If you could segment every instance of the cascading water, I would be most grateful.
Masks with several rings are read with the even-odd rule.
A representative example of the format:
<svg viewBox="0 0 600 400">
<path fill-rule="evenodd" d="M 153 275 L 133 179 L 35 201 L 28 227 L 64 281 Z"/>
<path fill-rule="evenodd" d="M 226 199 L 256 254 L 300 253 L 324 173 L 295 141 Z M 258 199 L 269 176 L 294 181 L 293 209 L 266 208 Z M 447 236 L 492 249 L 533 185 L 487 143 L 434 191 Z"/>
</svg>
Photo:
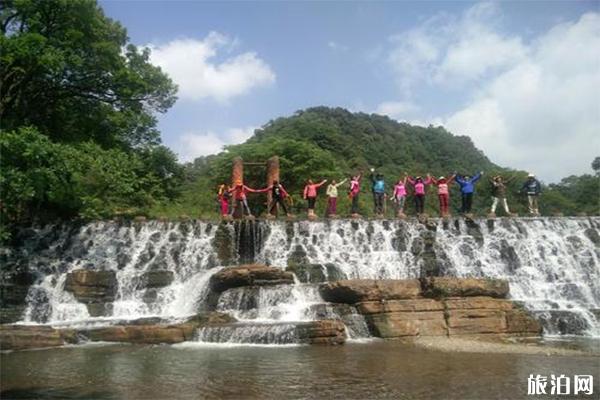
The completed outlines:
<svg viewBox="0 0 600 400">
<path fill-rule="evenodd" d="M 600 336 L 599 310 L 600 306 L 600 217 L 584 218 L 539 218 L 499 219 L 490 224 L 484 220 L 467 224 L 462 219 L 428 226 L 413 221 L 383 220 L 339 220 L 310 222 L 256 221 L 245 223 L 216 224 L 196 221 L 182 222 L 137 222 L 133 223 L 99 222 L 83 225 L 48 226 L 22 233 L 19 246 L 10 250 L 8 264 L 37 272 L 38 280 L 28 289 L 27 308 L 21 319 L 28 323 L 86 323 L 153 316 L 176 318 L 195 313 L 207 304 L 209 277 L 224 265 L 255 261 L 282 268 L 293 262 L 316 267 L 328 279 L 359 278 L 388 279 L 412 278 L 431 274 L 504 278 L 509 280 L 512 298 L 523 302 L 543 322 L 546 334 L 578 334 Z M 274 336 L 283 338 L 277 344 L 289 341 L 288 326 L 294 322 L 328 318 L 341 318 L 345 323 L 352 338 L 369 335 L 364 322 L 352 307 L 327 304 L 320 297 L 313 282 L 269 287 L 232 289 L 223 293 L 218 301 L 217 309 L 231 313 L 241 321 L 238 327 L 199 331 L 200 341 L 228 341 L 264 343 Z M 114 271 L 118 286 L 111 308 L 105 317 L 91 317 L 88 308 L 65 289 L 66 273 L 78 269 Z M 140 278 L 154 271 L 168 271 L 170 280 L 162 286 L 151 289 L 139 287 Z M 254 339 L 241 339 L 251 331 Z"/>
<path fill-rule="evenodd" d="M 194 314 L 205 296 L 210 276 L 218 270 L 212 244 L 217 225 L 201 222 L 177 223 L 147 222 L 130 225 L 111 222 L 100 222 L 76 228 L 49 226 L 42 229 L 21 249 L 31 269 L 43 275 L 41 282 L 30 288 L 28 307 L 23 320 L 30 323 L 45 321 L 50 323 L 81 322 L 91 319 L 85 304 L 77 302 L 73 295 L 65 290 L 65 277 L 68 272 L 79 269 L 116 271 L 118 289 L 109 319 L 131 319 L 150 316 L 177 317 Z M 167 271 L 172 274 L 172 283 L 153 291 L 153 301 L 147 301 L 148 290 L 139 288 L 140 277 L 151 271 Z"/>
</svg>

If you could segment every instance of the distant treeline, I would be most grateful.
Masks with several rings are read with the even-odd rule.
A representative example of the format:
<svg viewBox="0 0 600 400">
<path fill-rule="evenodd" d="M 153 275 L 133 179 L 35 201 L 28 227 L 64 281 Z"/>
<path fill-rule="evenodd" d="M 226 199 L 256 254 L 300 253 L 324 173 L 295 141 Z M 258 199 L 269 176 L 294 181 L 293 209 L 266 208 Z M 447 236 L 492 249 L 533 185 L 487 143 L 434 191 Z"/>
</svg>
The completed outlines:
<svg viewBox="0 0 600 400">
<path fill-rule="evenodd" d="M 273 155 L 280 156 L 282 181 L 296 201 L 295 212 L 305 209 L 300 194 L 306 179 L 339 179 L 373 167 L 383 173 L 389 186 L 404 173 L 446 175 L 454 171 L 466 174 L 484 170 L 487 177 L 497 174 L 518 176 L 509 187 L 509 202 L 515 211 L 525 213 L 525 200 L 516 193 L 526 173 L 501 168 L 493 163 L 465 136 L 454 136 L 441 127 L 417 127 L 395 121 L 383 116 L 349 112 L 345 109 L 320 107 L 299 111 L 292 116 L 268 122 L 245 143 L 229 147 L 220 154 L 196 159 L 193 163 L 179 164 L 174 153 L 160 144 L 156 115 L 167 111 L 175 103 L 177 87 L 165 73 L 149 62 L 149 50 L 137 48 L 129 42 L 125 28 L 105 15 L 96 2 L 84 0 L 21 0 L 4 2 L 0 14 L 0 76 L 1 80 L 0 101 L 0 238 L 7 238 L 15 226 L 36 221 L 79 218 L 90 219 L 140 215 L 171 218 L 182 216 L 216 218 L 216 190 L 219 183 L 229 183 L 232 157 L 240 156 L 248 161 L 263 162 Z M 594 175 L 572 176 L 546 188 L 541 199 L 541 213 L 546 214 L 599 214 L 599 159 L 593 165 Z M 482 214 L 490 206 L 489 189 L 484 178 L 478 186 L 474 209 Z M 264 169 L 255 165 L 246 169 L 245 180 L 249 186 L 264 187 Z M 367 216 L 372 210 L 368 184 L 364 181 L 361 211 Z M 251 208 L 259 214 L 264 208 L 264 196 L 251 197 Z M 338 214 L 348 213 L 349 201 L 342 195 Z M 429 213 L 437 209 L 433 189 L 427 203 Z M 325 197 L 322 192 L 316 211 L 323 212 Z"/>
</svg>

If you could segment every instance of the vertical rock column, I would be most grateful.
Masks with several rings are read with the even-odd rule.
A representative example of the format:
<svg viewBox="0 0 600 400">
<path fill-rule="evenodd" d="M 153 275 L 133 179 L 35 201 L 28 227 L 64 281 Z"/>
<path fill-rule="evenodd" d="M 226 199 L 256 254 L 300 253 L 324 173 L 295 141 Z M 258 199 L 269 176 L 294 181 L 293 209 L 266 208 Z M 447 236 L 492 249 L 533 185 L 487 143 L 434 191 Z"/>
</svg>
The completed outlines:
<svg viewBox="0 0 600 400">
<path fill-rule="evenodd" d="M 267 187 L 271 186 L 274 181 L 279 181 L 280 177 L 279 175 L 280 171 L 279 159 L 278 156 L 272 156 L 267 162 Z M 270 190 L 267 194 L 267 213 L 271 207 L 272 201 L 272 193 Z"/>
<path fill-rule="evenodd" d="M 235 157 L 232 162 L 232 185 L 236 185 L 236 182 L 240 181 L 243 182 L 243 167 L 244 169 L 243 160 L 241 157 Z M 238 207 L 235 212 L 234 218 L 241 218 L 244 214 L 243 209 Z M 235 203 L 235 199 L 231 199 L 231 206 L 233 207 Z"/>
</svg>

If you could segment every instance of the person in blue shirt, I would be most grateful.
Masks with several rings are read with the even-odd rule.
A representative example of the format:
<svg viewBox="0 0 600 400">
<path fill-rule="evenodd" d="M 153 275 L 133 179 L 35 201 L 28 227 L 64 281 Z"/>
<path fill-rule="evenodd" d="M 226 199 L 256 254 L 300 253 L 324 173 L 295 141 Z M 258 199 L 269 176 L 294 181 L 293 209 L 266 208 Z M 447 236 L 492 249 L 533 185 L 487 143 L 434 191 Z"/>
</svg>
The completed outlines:
<svg viewBox="0 0 600 400">
<path fill-rule="evenodd" d="M 473 176 L 467 175 L 456 175 L 455 181 L 460 185 L 462 205 L 461 203 L 461 213 L 466 214 L 471 213 L 472 204 L 472 200 L 474 192 L 474 187 L 476 182 L 480 179 L 483 174 L 483 170 Z"/>
<path fill-rule="evenodd" d="M 377 215 L 383 215 L 384 211 L 385 191 L 385 183 L 383 175 L 380 172 L 375 175 L 373 167 L 371 173 L 372 189 L 374 201 L 374 213 Z"/>
</svg>

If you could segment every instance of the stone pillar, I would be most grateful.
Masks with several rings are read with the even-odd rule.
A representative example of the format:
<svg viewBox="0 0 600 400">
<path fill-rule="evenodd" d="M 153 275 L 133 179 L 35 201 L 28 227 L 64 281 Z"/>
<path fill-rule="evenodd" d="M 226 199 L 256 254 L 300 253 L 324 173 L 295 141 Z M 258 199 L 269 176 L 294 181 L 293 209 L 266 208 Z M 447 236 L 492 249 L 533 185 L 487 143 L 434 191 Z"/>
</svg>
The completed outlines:
<svg viewBox="0 0 600 400">
<path fill-rule="evenodd" d="M 280 173 L 279 160 L 278 156 L 272 156 L 267 162 L 267 187 L 271 186 L 274 181 L 279 181 L 280 178 L 279 173 Z M 267 208 L 268 206 L 267 213 L 270 208 L 272 200 L 272 193 L 270 190 L 267 194 Z"/>
<path fill-rule="evenodd" d="M 232 185 L 236 185 L 235 184 L 238 180 L 243 182 L 243 159 L 240 157 L 235 157 L 232 162 Z"/>
</svg>

